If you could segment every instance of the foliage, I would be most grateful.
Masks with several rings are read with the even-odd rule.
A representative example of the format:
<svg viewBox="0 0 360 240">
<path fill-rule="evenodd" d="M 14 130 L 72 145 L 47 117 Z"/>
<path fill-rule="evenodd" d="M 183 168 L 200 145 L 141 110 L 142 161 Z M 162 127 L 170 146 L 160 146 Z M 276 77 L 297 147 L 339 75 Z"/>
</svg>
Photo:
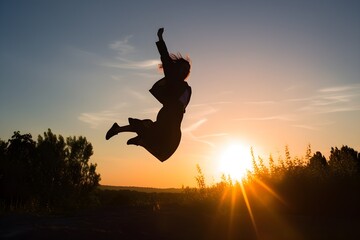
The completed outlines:
<svg viewBox="0 0 360 240">
<path fill-rule="evenodd" d="M 17 131 L 8 142 L 0 141 L 0 200 L 2 209 L 21 209 L 30 210 L 43 209 L 50 210 L 61 207 L 74 207 L 82 205 L 88 202 L 92 192 L 98 185 L 100 180 L 100 176 L 96 171 L 96 164 L 88 163 L 93 151 L 92 145 L 87 141 L 85 137 L 69 137 L 65 140 L 61 135 L 57 136 L 48 129 L 43 136 L 39 135 L 36 143 L 30 134 L 21 134 Z"/>
<path fill-rule="evenodd" d="M 358 152 L 351 148 L 347 146 L 342 146 L 341 149 L 336 148 L 331 148 L 331 154 L 329 158 L 329 166 L 333 172 L 334 174 L 344 176 L 344 177 L 351 176 L 359 176 L 360 172 L 360 155 Z"/>
<path fill-rule="evenodd" d="M 270 154 L 267 166 L 263 159 L 259 157 L 256 159 L 252 151 L 253 172 L 248 172 L 247 177 L 240 182 L 234 182 L 229 178 L 223 176 L 220 182 L 204 189 L 199 183 L 199 178 L 205 183 L 205 179 L 197 177 L 199 189 L 203 191 L 201 201 L 208 202 L 215 202 L 218 209 L 220 205 L 225 209 L 233 209 L 235 205 L 245 207 L 250 204 L 253 209 L 261 209 L 261 211 L 274 211 L 276 210 L 289 213 L 316 215 L 349 215 L 360 214 L 360 207 L 358 203 L 360 199 L 360 154 L 355 150 L 347 146 L 343 146 L 340 148 L 331 148 L 330 155 L 328 160 L 318 151 L 312 154 L 310 144 L 306 150 L 306 157 L 291 157 L 288 145 L 285 148 L 285 159 L 279 157 L 276 162 Z M 198 173 L 201 173 L 201 169 L 197 165 Z M 187 194 L 192 192 L 188 189 Z M 193 191 L 193 196 L 196 196 Z"/>
<path fill-rule="evenodd" d="M 112 206 L 143 207 L 158 210 L 167 209 L 167 206 L 174 206 L 194 212 L 201 211 L 207 214 L 221 214 L 215 216 L 241 216 L 248 215 L 250 211 L 256 217 L 264 217 L 268 214 L 281 213 L 289 214 L 318 216 L 329 215 L 333 216 L 354 215 L 360 214 L 359 202 L 360 198 L 360 179 L 359 172 L 354 171 L 358 166 L 358 152 L 346 146 L 339 148 L 332 148 L 329 162 L 321 152 L 312 153 L 310 145 L 306 149 L 306 157 L 291 157 L 289 146 L 285 147 L 284 158 L 280 157 L 275 161 L 271 154 L 267 163 L 260 157 L 256 158 L 252 152 L 254 172 L 248 172 L 247 177 L 240 182 L 232 180 L 230 176 L 222 175 L 220 182 L 207 186 L 205 177 L 200 166 L 196 165 L 197 175 L 195 176 L 196 188 L 182 187 L 181 192 L 164 193 L 156 192 L 141 192 L 130 189 L 112 190 L 100 188 L 96 193 L 98 197 L 100 206 L 114 207 Z"/>
<path fill-rule="evenodd" d="M 0 140 L 0 205 L 1 209 L 49 210 L 81 206 L 90 202 L 99 206 L 126 206 L 145 207 L 157 210 L 172 206 L 190 207 L 192 211 L 199 210 L 214 211 L 220 214 L 243 214 L 247 212 L 258 213 L 280 211 L 278 212 L 312 215 L 351 215 L 360 214 L 360 191 L 360 154 L 355 150 L 347 146 L 331 148 L 330 155 L 328 159 L 319 151 L 312 153 L 310 144 L 306 150 L 305 157 L 295 157 L 290 154 L 289 146 L 285 146 L 284 157 L 275 159 L 271 154 L 266 162 L 262 157 L 255 157 L 251 149 L 253 169 L 243 181 L 235 181 L 228 176 L 223 175 L 220 182 L 210 185 L 206 185 L 206 180 L 201 168 L 197 164 L 196 188 L 183 187 L 180 192 L 142 192 L 131 190 L 111 190 L 104 188 L 97 188 L 101 177 L 96 171 L 96 165 L 89 162 L 93 152 L 92 145 L 83 137 L 69 137 L 65 139 L 60 135 L 54 135 L 50 129 L 35 141 L 30 134 L 21 134 L 17 131 L 8 142 Z"/>
</svg>

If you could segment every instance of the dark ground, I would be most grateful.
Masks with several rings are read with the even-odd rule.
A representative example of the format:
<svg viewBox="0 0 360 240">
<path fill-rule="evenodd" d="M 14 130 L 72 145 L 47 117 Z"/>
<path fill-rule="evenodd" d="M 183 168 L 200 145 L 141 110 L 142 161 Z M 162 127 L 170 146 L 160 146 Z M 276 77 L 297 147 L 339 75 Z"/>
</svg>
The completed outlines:
<svg viewBox="0 0 360 240">
<path fill-rule="evenodd" d="M 183 239 L 284 239 L 360 239 L 360 217 L 315 217 L 295 215 L 267 213 L 254 216 L 258 232 L 255 231 L 248 214 L 244 213 L 231 214 L 227 213 L 213 213 L 176 206 L 170 206 L 155 210 L 149 207 L 115 207 L 101 208 L 58 215 L 10 214 L 0 215 L 0 239 L 124 239 Z"/>
</svg>

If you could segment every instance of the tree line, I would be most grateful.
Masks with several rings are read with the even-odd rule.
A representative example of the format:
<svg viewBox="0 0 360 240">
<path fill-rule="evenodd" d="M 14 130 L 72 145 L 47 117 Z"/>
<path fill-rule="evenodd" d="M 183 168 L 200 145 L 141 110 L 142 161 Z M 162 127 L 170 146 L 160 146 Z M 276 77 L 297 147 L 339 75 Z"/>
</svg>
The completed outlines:
<svg viewBox="0 0 360 240">
<path fill-rule="evenodd" d="M 285 147 L 285 157 L 279 158 L 276 163 L 270 155 L 268 167 L 264 166 L 260 158 L 254 162 L 254 173 L 249 175 L 249 183 L 259 185 L 259 181 L 265 184 L 276 192 L 287 204 L 287 210 L 303 214 L 320 215 L 352 215 L 360 213 L 360 207 L 359 203 L 360 199 L 360 153 L 354 149 L 346 145 L 339 147 L 331 147 L 328 159 L 319 151 L 312 153 L 310 144 L 306 151 L 305 157 L 300 158 L 291 156 L 288 146 Z M 281 208 L 285 206 L 276 205 Z M 274 201 L 274 204 L 280 201 Z"/>
<path fill-rule="evenodd" d="M 50 129 L 41 136 L 40 134 L 35 142 L 30 134 L 22 134 L 18 131 L 14 132 L 13 136 L 7 141 L 0 140 L 0 210 L 7 210 L 21 209 L 32 210 L 36 210 L 43 209 L 50 210 L 61 207 L 74 207 L 86 204 L 90 201 L 91 195 L 94 189 L 99 185 L 100 175 L 96 171 L 97 165 L 89 162 L 90 158 L 93 154 L 93 147 L 85 137 L 67 137 L 66 139 L 60 135 L 56 136 Z"/>
<path fill-rule="evenodd" d="M 313 177 L 319 179 L 329 178 L 334 179 L 356 179 L 360 178 L 360 153 L 354 149 L 344 144 L 341 148 L 335 147 L 331 147 L 330 154 L 328 160 L 319 150 L 313 154 L 311 150 L 311 146 L 309 145 L 306 151 L 305 157 L 301 158 L 297 157 L 292 157 L 290 154 L 289 147 L 285 145 L 285 157 L 279 157 L 277 164 L 270 154 L 268 166 L 265 166 L 263 159 L 259 157 L 256 160 L 253 155 L 253 164 L 254 172 L 249 173 L 249 177 L 271 178 L 284 177 L 292 178 L 290 177 L 300 176 L 303 178 L 308 178 Z"/>
<path fill-rule="evenodd" d="M 268 211 L 312 215 L 351 216 L 358 216 L 360 212 L 360 153 L 349 146 L 332 147 L 328 159 L 319 151 L 312 153 L 310 144 L 304 157 L 291 156 L 288 146 L 285 146 L 285 154 L 275 159 L 270 155 L 266 163 L 262 157 L 255 157 L 252 150 L 253 171 L 248 171 L 247 176 L 241 181 L 236 181 L 229 176 L 223 175 L 220 182 L 207 186 L 201 167 L 197 166 L 198 174 L 195 178 L 197 185 L 197 189 L 184 188 L 185 196 L 189 202 L 196 203 L 200 206 L 208 205 L 208 209 L 217 209 L 239 211 L 249 204 L 259 214 Z"/>
</svg>

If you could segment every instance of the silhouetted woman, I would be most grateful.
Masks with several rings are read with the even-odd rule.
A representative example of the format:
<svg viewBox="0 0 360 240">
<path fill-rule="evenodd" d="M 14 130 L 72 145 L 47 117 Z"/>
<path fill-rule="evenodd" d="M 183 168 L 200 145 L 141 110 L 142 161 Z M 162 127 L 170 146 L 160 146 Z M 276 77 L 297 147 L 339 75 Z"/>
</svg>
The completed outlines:
<svg viewBox="0 0 360 240">
<path fill-rule="evenodd" d="M 165 29 L 160 28 L 157 34 L 159 39 L 156 43 L 158 50 L 160 54 L 162 63 L 161 68 L 163 69 L 165 77 L 156 82 L 149 91 L 163 105 L 158 114 L 155 122 L 149 119 L 142 120 L 131 118 L 128 119 L 130 125 L 120 126 L 115 122 L 106 135 L 106 140 L 121 132 L 136 132 L 137 136 L 128 140 L 127 144 L 138 145 L 142 146 L 162 162 L 168 159 L 176 150 L 180 142 L 181 136 L 181 124 L 185 110 L 190 100 L 191 94 L 191 88 L 185 80 L 189 76 L 190 70 L 190 63 L 180 55 L 169 54 L 165 43 L 162 36 Z"/>
</svg>

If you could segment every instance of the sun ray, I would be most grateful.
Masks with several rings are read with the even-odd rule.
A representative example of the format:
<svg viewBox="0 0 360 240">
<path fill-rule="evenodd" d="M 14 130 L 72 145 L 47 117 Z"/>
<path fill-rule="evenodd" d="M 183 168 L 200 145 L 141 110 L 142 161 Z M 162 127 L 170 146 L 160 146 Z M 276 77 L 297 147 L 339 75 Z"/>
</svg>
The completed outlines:
<svg viewBox="0 0 360 240">
<path fill-rule="evenodd" d="M 286 201 L 278 194 L 268 186 L 262 181 L 260 179 L 256 178 L 253 179 L 256 181 L 257 185 L 258 184 L 267 191 L 278 200 L 282 203 L 282 204 L 287 205 Z"/>
<path fill-rule="evenodd" d="M 231 238 L 232 238 L 231 234 L 233 233 L 235 209 L 236 201 L 236 191 L 234 187 L 232 185 L 231 187 L 231 197 L 229 217 L 228 233 L 228 237 Z"/>
<path fill-rule="evenodd" d="M 259 238 L 260 240 L 258 229 L 255 220 L 254 215 L 251 208 L 249 199 L 248 199 L 245 188 L 243 184 L 243 182 L 238 183 L 240 184 L 241 189 L 242 193 L 246 206 L 247 209 L 250 216 L 251 221 L 255 231 L 258 240 Z"/>
</svg>

